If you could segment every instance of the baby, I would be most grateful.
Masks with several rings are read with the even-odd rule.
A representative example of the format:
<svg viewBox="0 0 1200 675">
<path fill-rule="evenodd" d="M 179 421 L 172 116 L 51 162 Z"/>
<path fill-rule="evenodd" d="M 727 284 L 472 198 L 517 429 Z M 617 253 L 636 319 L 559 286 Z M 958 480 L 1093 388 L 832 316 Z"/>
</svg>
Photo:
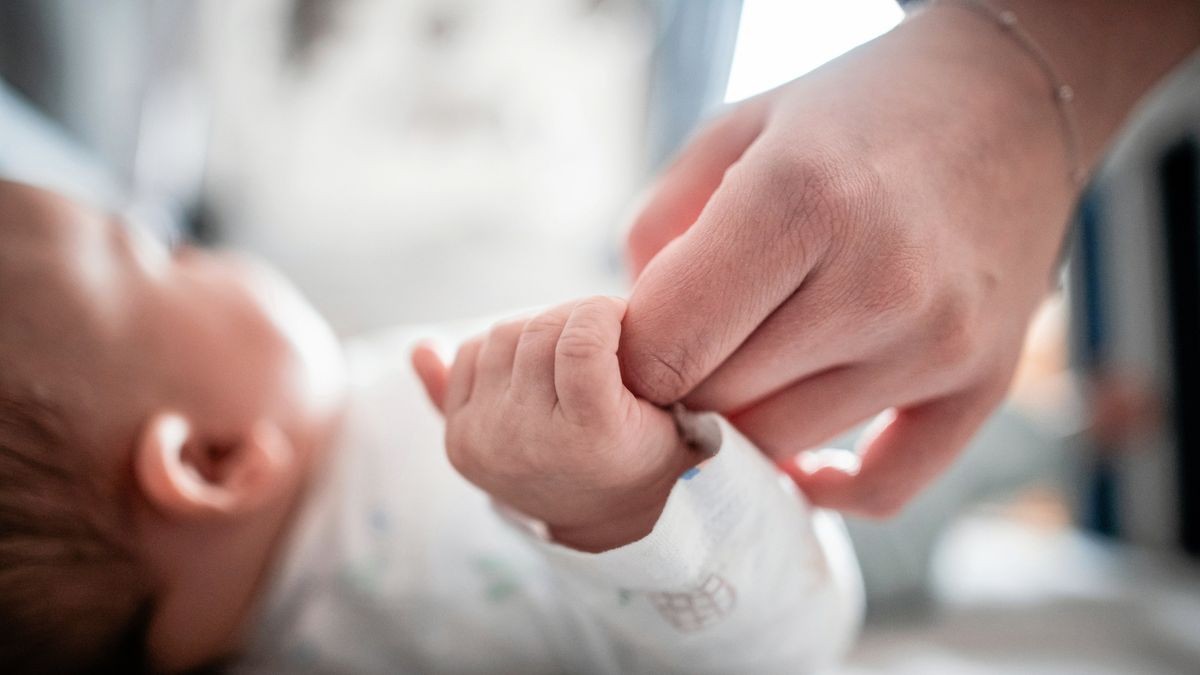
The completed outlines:
<svg viewBox="0 0 1200 675">
<path fill-rule="evenodd" d="M 635 397 L 623 386 L 616 355 L 625 304 L 615 298 L 591 298 L 497 326 L 462 345 L 451 367 L 398 332 L 339 346 L 326 324 L 275 274 L 240 258 L 187 249 L 171 252 L 133 228 L 37 188 L 0 181 L 0 660 L 6 673 L 179 671 L 222 665 L 238 672 L 323 673 L 805 672 L 831 664 L 851 641 L 861 613 L 857 569 L 838 520 L 809 506 L 731 425 L 713 415 L 672 414 Z"/>
</svg>

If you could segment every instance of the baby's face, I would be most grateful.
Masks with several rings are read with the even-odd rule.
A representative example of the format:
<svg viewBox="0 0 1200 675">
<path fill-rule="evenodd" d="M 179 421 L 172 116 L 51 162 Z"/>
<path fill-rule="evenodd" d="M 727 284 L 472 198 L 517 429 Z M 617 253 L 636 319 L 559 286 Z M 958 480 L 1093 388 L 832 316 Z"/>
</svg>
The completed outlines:
<svg viewBox="0 0 1200 675">
<path fill-rule="evenodd" d="M 40 394 L 65 403 L 69 413 L 95 430 L 98 447 L 123 446 L 151 408 L 175 408 L 185 412 L 209 435 L 238 434 L 257 419 L 270 418 L 299 440 L 326 421 L 341 395 L 341 359 L 330 330 L 287 283 L 270 271 L 244 259 L 189 249 L 173 251 L 136 229 L 43 190 L 0 181 L 0 298 L 6 319 L 0 326 L 0 355 L 8 372 L 0 377 L 32 384 Z"/>
<path fill-rule="evenodd" d="M 89 456 L 86 466 L 105 473 L 134 505 L 132 521 L 124 524 L 156 585 L 155 611 L 146 643 L 153 659 L 167 669 L 187 669 L 228 651 L 254 598 L 299 491 L 334 432 L 343 401 L 344 380 L 340 350 L 329 328 L 280 276 L 243 258 L 189 249 L 171 251 L 138 229 L 42 190 L 0 180 L 0 389 L 22 401 L 46 402 L 77 431 L 83 446 L 60 449 Z"/>
</svg>

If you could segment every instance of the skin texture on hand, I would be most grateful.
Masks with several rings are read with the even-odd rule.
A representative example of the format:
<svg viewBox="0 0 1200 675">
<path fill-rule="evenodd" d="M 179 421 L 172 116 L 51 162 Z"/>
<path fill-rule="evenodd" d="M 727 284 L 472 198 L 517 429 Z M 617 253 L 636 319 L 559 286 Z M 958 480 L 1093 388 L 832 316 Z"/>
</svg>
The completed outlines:
<svg viewBox="0 0 1200 675">
<path fill-rule="evenodd" d="M 447 419 L 446 448 L 451 463 L 463 476 L 502 503 L 545 523 L 556 542 L 584 551 L 603 551 L 636 541 L 651 531 L 677 478 L 698 459 L 679 438 L 671 415 L 656 406 L 634 396 L 622 383 L 616 354 L 626 302 L 610 297 L 594 297 L 552 309 L 537 316 L 498 324 L 487 334 L 463 343 L 449 372 L 429 347 L 417 347 L 412 361 L 431 398 Z"/>
<path fill-rule="evenodd" d="M 891 515 L 948 465 L 1005 394 L 1031 313 L 1052 283 L 1076 189 L 1070 180 L 1061 123 L 1045 75 L 1026 51 L 992 21 L 949 3 L 913 17 L 893 31 L 806 76 L 740 105 L 697 136 L 660 180 L 629 234 L 629 253 L 638 278 L 629 303 L 619 356 L 630 390 L 662 405 L 680 399 L 693 407 L 719 410 L 794 476 L 801 488 L 819 505 L 873 515 Z M 1196 45 L 1200 4 L 1164 0 L 1141 5 L 1103 1 L 1014 2 L 992 4 L 1013 9 L 1076 90 L 1084 157 L 1091 166 L 1140 94 Z M 865 437 L 861 467 L 803 470 L 790 458 L 883 411 L 893 411 Z"/>
</svg>

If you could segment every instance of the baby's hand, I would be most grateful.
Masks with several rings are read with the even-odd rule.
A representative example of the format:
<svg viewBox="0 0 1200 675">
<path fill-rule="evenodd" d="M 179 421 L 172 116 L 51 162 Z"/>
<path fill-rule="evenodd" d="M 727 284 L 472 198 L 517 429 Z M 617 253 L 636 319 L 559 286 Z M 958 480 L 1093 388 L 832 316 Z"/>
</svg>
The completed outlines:
<svg viewBox="0 0 1200 675">
<path fill-rule="evenodd" d="M 626 302 L 610 297 L 594 297 L 553 309 L 530 319 L 497 324 L 488 334 L 463 343 L 449 372 L 429 347 L 417 347 L 412 360 L 428 392 L 447 420 L 446 447 L 451 464 L 465 477 L 499 501 L 545 523 L 556 541 L 581 550 L 600 551 L 630 543 L 650 533 L 678 476 L 700 459 L 680 440 L 671 415 L 651 403 L 637 398 L 623 385 L 616 355 Z"/>
</svg>

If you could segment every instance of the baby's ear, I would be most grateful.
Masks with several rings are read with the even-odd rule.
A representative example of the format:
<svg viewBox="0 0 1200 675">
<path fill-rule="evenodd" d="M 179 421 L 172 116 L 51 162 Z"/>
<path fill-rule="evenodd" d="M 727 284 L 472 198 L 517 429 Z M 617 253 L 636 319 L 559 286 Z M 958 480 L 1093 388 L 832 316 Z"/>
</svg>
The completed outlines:
<svg viewBox="0 0 1200 675">
<path fill-rule="evenodd" d="M 186 416 L 163 410 L 151 416 L 139 436 L 134 451 L 134 465 L 137 484 L 148 501 L 167 517 L 188 519 L 219 515 L 238 515 L 250 512 L 284 494 L 297 479 L 299 469 L 295 451 L 289 440 L 275 424 L 263 420 L 240 437 L 220 440 L 206 438 L 197 432 Z"/>
</svg>

